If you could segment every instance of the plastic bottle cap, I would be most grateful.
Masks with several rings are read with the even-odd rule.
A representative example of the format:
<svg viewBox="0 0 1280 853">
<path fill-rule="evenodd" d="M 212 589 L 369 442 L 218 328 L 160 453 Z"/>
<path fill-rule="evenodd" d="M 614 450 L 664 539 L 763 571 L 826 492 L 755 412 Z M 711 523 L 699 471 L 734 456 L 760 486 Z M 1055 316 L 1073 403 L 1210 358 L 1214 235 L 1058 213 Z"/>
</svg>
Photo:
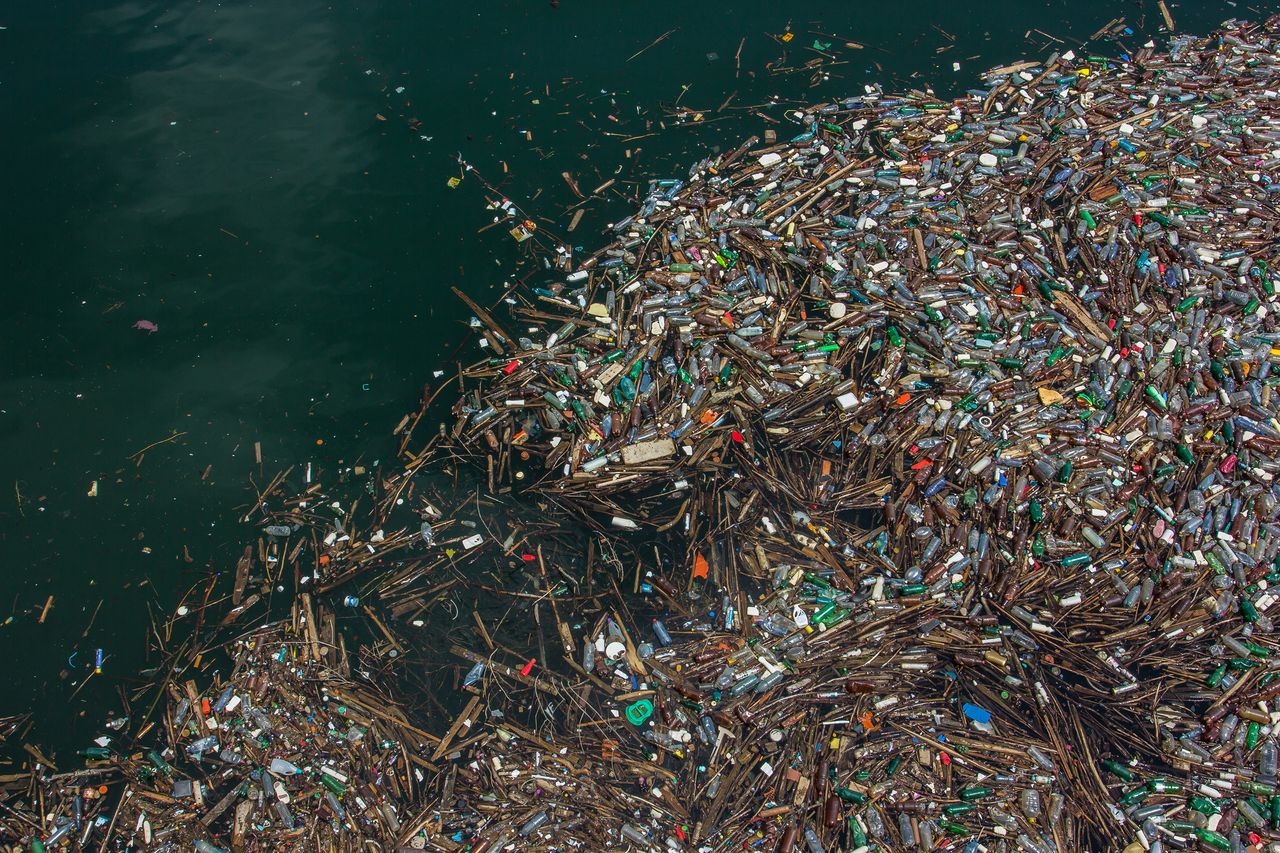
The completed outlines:
<svg viewBox="0 0 1280 853">
<path fill-rule="evenodd" d="M 629 722 L 636 726 L 642 725 L 651 717 L 653 710 L 653 706 L 650 700 L 646 699 L 640 699 L 627 707 L 625 713 Z"/>
</svg>

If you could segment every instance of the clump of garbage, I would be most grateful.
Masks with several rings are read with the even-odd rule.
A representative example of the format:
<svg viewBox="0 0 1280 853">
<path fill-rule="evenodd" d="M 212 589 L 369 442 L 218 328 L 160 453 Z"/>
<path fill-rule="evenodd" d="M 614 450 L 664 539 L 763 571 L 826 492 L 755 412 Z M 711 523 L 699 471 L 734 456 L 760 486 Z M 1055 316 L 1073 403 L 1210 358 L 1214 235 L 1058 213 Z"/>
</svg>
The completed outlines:
<svg viewBox="0 0 1280 853">
<path fill-rule="evenodd" d="M 42 760 L 6 791 L 6 842 L 244 850 L 285 844 L 482 851 L 525 849 L 1023 850 L 1280 850 L 1273 583 L 1280 581 L 1278 362 L 1276 196 L 1280 191 L 1280 19 L 1147 46 L 1124 60 L 1068 52 L 992 70 L 958 99 L 880 90 L 791 112 L 797 136 L 764 146 L 756 138 L 653 184 L 607 246 L 583 259 L 561 246 L 504 315 L 470 302 L 484 359 L 462 370 L 452 423 L 415 450 L 410 439 L 428 404 L 399 424 L 400 462 L 368 472 L 359 512 L 308 475 L 296 496 L 279 476 L 254 501 L 262 535 L 241 560 L 223 632 L 267 607 L 270 584 L 246 598 L 256 572 L 299 585 L 290 618 L 221 641 L 229 675 L 161 685 L 164 723 L 130 731 L 127 751 L 100 746 L 113 795 L 89 802 Z M 334 592 L 365 635 L 354 663 L 334 614 L 312 598 Z M 434 670 L 416 648 L 436 643 L 461 663 Z"/>
</svg>

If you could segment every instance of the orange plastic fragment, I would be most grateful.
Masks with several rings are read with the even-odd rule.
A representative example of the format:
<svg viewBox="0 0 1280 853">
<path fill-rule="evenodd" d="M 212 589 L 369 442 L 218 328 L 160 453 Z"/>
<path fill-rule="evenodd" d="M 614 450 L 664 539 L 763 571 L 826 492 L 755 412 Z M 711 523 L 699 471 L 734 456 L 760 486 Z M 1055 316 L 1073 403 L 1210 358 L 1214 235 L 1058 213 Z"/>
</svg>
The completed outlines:
<svg viewBox="0 0 1280 853">
<path fill-rule="evenodd" d="M 698 579 L 707 579 L 709 571 L 709 565 L 706 559 L 699 552 L 695 556 L 692 574 L 693 578 Z"/>
</svg>

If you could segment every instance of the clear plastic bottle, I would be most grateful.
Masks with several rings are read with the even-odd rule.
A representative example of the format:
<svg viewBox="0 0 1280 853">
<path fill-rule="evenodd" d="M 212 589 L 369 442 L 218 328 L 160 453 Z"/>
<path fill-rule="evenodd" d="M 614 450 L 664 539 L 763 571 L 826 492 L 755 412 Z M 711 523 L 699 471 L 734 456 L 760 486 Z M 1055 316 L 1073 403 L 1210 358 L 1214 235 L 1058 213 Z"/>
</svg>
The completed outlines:
<svg viewBox="0 0 1280 853">
<path fill-rule="evenodd" d="M 226 853 L 226 851 L 203 839 L 195 839 L 194 846 L 196 853 Z"/>
<path fill-rule="evenodd" d="M 186 748 L 187 754 L 194 758 L 198 758 L 207 752 L 217 749 L 218 743 L 216 736 L 210 735 L 198 739 L 190 743 Z"/>
<path fill-rule="evenodd" d="M 299 774 L 301 771 L 296 765 L 284 759 L 276 757 L 271 759 L 269 766 L 269 770 L 272 774 L 286 776 Z"/>
<path fill-rule="evenodd" d="M 546 810 L 539 812 L 527 820 L 519 829 L 519 835 L 523 837 L 528 836 L 535 832 L 541 827 L 548 822 L 550 816 Z"/>
</svg>

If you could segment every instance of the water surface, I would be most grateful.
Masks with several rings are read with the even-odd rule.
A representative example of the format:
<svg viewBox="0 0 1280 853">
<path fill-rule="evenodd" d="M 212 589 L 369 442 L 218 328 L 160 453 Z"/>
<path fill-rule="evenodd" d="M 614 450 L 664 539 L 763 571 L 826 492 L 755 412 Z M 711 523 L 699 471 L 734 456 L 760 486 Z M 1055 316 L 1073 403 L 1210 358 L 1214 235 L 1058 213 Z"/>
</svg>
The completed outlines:
<svg viewBox="0 0 1280 853">
<path fill-rule="evenodd" d="M 626 213 L 639 181 L 684 170 L 690 163 L 772 126 L 785 104 L 859 94 L 867 81 L 953 93 L 974 86 L 983 68 L 1073 47 L 1121 15 L 1136 32 L 1097 49 L 1113 56 L 1156 35 L 1162 19 L 1154 3 L 1050 0 L 978 5 L 926 0 L 912 4 L 531 2 L 158 2 L 12 3 L 0 13 L 0 159 L 5 202 L 0 213 L 0 559 L 0 653 L 6 664 L 0 714 L 35 708 L 42 718 L 35 737 L 52 745 L 80 746 L 145 659 L 147 613 L 171 611 L 176 595 L 214 570 L 231 570 L 249 531 L 236 523 L 252 493 L 282 467 L 311 462 L 319 473 L 391 456 L 391 428 L 459 354 L 468 314 L 448 290 L 455 285 L 485 304 L 498 299 L 521 250 L 492 220 L 473 176 L 451 190 L 458 153 L 549 228 L 563 233 L 578 199 L 560 174 L 568 170 L 584 194 L 614 178 L 616 185 L 588 205 L 572 241 L 594 247 L 604 224 Z M 1273 8 L 1209 1 L 1170 6 L 1179 30 L 1202 32 L 1229 16 L 1261 17 Z M 76 692 L 98 647 L 108 654 L 103 676 Z"/>
</svg>

